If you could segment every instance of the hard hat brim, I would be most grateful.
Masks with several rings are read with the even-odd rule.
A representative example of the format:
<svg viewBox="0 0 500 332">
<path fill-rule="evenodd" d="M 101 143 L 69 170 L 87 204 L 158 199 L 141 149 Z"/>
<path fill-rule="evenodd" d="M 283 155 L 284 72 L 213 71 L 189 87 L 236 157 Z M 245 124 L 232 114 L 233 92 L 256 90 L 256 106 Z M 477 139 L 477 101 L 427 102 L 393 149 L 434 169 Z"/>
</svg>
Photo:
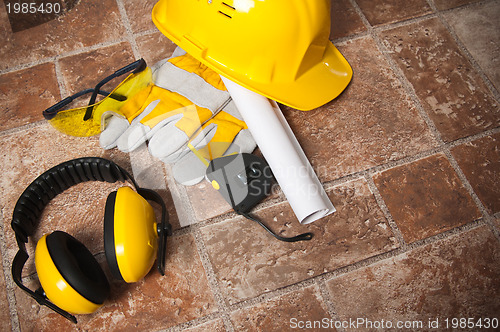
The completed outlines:
<svg viewBox="0 0 500 332">
<path fill-rule="evenodd" d="M 324 54 L 322 61 L 318 63 L 292 82 L 283 83 L 277 82 L 270 84 L 261 84 L 236 77 L 228 77 L 243 86 L 276 101 L 293 108 L 306 111 L 317 108 L 329 102 L 341 94 L 351 81 L 353 73 L 351 66 L 337 48 L 331 43 L 329 43 Z M 219 71 L 222 76 L 226 74 Z"/>
</svg>

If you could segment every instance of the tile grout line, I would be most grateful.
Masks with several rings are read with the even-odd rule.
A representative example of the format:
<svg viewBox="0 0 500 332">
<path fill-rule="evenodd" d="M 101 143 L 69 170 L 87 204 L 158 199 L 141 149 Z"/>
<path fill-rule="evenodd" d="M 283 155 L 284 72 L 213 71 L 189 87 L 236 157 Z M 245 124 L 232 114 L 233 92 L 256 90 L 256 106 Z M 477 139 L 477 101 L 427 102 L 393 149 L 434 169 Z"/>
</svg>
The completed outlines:
<svg viewBox="0 0 500 332">
<path fill-rule="evenodd" d="M 242 300 L 229 306 L 230 311 L 235 311 L 251 307 L 257 304 L 266 302 L 315 285 L 320 289 L 320 293 L 323 298 L 325 304 L 328 308 L 328 313 L 332 315 L 332 319 L 338 318 L 331 299 L 329 295 L 325 297 L 329 293 L 326 287 L 326 282 L 338 276 L 350 273 L 364 267 L 370 266 L 379 262 L 401 254 L 406 252 L 397 247 L 396 249 L 369 257 L 357 262 L 336 268 L 334 270 L 320 274 L 316 276 L 287 285 L 283 286 L 271 291 L 260 294 L 254 297 Z"/>
<path fill-rule="evenodd" d="M 500 93 L 495 87 L 482 68 L 478 63 L 458 36 L 453 28 L 449 24 L 443 14 L 443 11 L 438 10 L 435 5 L 434 0 L 427 0 L 432 9 L 436 11 L 436 15 L 442 24 L 446 29 L 458 47 L 463 56 L 467 59 L 474 70 L 480 77 L 490 93 L 497 103 L 500 103 Z M 470 3 L 466 5 L 459 7 L 449 9 L 444 12 L 455 12 L 462 11 L 468 8 L 473 7 L 477 7 L 494 1 L 482 1 L 475 3 Z"/>
<path fill-rule="evenodd" d="M 472 142 L 490 136 L 500 133 L 500 126 L 498 127 L 492 128 L 479 133 L 457 139 L 446 143 L 443 148 L 448 148 L 450 149 L 454 147 Z"/>
<path fill-rule="evenodd" d="M 407 248 L 407 244 L 402 233 L 394 219 L 390 211 L 378 189 L 373 179 L 373 175 L 366 173 L 365 175 L 365 179 L 367 183 L 370 190 L 383 214 L 386 219 L 389 226 L 399 245 L 403 250 Z"/>
<path fill-rule="evenodd" d="M 141 58 L 141 56 L 136 40 L 134 36 L 132 27 L 126 11 L 125 6 L 123 3 L 123 0 L 116 0 L 117 5 L 119 12 L 121 16 L 121 21 L 124 27 L 126 32 L 126 36 L 125 40 L 129 42 L 131 46 L 134 57 L 137 59 Z"/>
<path fill-rule="evenodd" d="M 427 245 L 433 244 L 438 242 L 480 227 L 487 224 L 481 220 L 476 220 L 463 225 L 459 226 L 441 233 L 407 244 L 406 248 L 399 247 L 387 252 L 381 253 L 353 263 L 328 272 L 322 275 L 317 276 L 313 278 L 320 278 L 325 282 L 333 279 L 353 272 L 363 268 L 369 267 L 392 258 L 398 257 L 416 249 L 421 248 Z"/>
<path fill-rule="evenodd" d="M 219 317 L 221 318 L 223 322 L 227 332 L 233 332 L 234 328 L 230 319 L 230 311 L 228 307 L 229 305 L 226 301 L 226 299 L 219 285 L 219 281 L 218 280 L 212 264 L 201 233 L 201 229 L 200 225 L 196 224 L 192 225 L 193 229 L 191 233 L 194 237 L 197 248 L 198 253 L 203 267 L 205 271 L 208 283 L 213 295 L 218 308 Z"/>
<path fill-rule="evenodd" d="M 253 297 L 240 300 L 239 301 L 229 305 L 228 309 L 232 312 L 252 307 L 252 306 L 285 296 L 286 295 L 315 285 L 317 286 L 316 280 L 320 275 L 312 277 L 302 280 L 301 280 L 294 283 L 279 287 L 276 289 L 259 294 Z"/>
<path fill-rule="evenodd" d="M 150 36 L 156 33 L 159 33 L 159 31 L 155 26 L 155 28 L 144 30 L 138 31 L 133 33 L 134 38 L 149 36 Z M 124 0 L 120 0 L 122 1 Z"/>
<path fill-rule="evenodd" d="M 441 11 L 438 10 L 435 4 L 434 0 L 427 0 L 428 3 L 435 12 L 441 23 L 446 29 L 458 47 L 462 54 L 469 62 L 474 70 L 480 77 L 485 84 L 495 100 L 498 103 L 500 99 L 500 94 L 496 89 L 483 70 L 455 32 L 455 30 L 451 27 Z M 451 152 L 451 148 L 458 145 L 446 145 L 443 152 L 444 152 L 449 161 L 463 185 L 473 200 L 483 217 L 485 222 L 489 227 L 499 242 L 500 240 L 500 232 L 493 223 L 493 218 L 479 198 Z M 447 10 L 447 12 L 456 11 L 462 11 L 467 8 L 480 6 L 493 1 L 481 1 L 478 3 L 471 3 L 461 7 L 458 7 Z"/>
<path fill-rule="evenodd" d="M 404 253 L 438 242 L 464 233 L 483 226 L 488 226 L 482 218 L 475 220 L 440 233 L 434 235 L 408 244 L 408 249 L 402 253 Z"/>
<path fill-rule="evenodd" d="M 11 327 L 12 331 L 20 331 L 21 327 L 17 310 L 17 303 L 15 294 L 15 290 L 16 286 L 12 278 L 11 269 L 11 262 L 8 262 L 7 253 L 7 244 L 5 239 L 4 216 L 4 211 L 3 207 L 0 211 L 0 248 L 2 255 L 2 265 L 6 290 L 6 295 L 9 308 L 9 314 L 11 323 Z"/>
<path fill-rule="evenodd" d="M 21 63 L 5 69 L 0 69 L 0 76 L 3 75 L 31 68 L 40 65 L 50 63 L 68 57 L 78 55 L 89 52 L 116 45 L 125 42 L 130 42 L 135 57 L 140 57 L 140 53 L 135 39 L 138 37 L 148 36 L 157 33 L 158 31 L 154 29 L 140 31 L 135 33 L 130 30 L 130 36 L 106 41 L 72 50 L 69 50 L 56 55 L 44 57 L 37 60 Z M 115 0 L 119 2 L 123 0 Z M 133 43 L 130 41 L 133 40 Z"/>
<path fill-rule="evenodd" d="M 165 329 L 161 329 L 158 331 L 173 332 L 177 332 L 186 330 L 186 329 L 199 327 L 204 324 L 207 323 L 220 319 L 222 320 L 222 318 L 219 311 L 213 313 L 193 319 L 177 325 L 175 325 Z"/>
<path fill-rule="evenodd" d="M 31 129 L 44 126 L 47 122 L 45 119 L 34 122 L 12 128 L 6 129 L 2 131 L 0 131 L 0 137 L 12 135 L 23 132 L 23 131 L 27 131 Z"/>
<path fill-rule="evenodd" d="M 187 226 L 197 223 L 197 221 L 194 210 L 190 201 L 186 190 L 184 186 L 178 185 L 173 177 L 172 172 L 171 165 L 163 164 L 163 168 L 165 173 L 166 180 L 166 184 L 170 192 L 179 221 L 179 225 L 181 229 Z M 182 226 L 181 219 L 186 221 L 186 225 Z"/>
<path fill-rule="evenodd" d="M 334 321 L 341 321 L 341 320 L 337 313 L 337 310 L 331 297 L 331 295 L 326 284 L 326 280 L 320 276 L 319 275 L 316 279 L 316 284 L 318 287 L 320 291 L 320 295 L 323 301 L 327 308 L 327 312 L 330 316 L 330 319 Z M 336 328 L 336 331 L 343 332 L 346 330 L 342 327 L 338 328 Z"/>
<path fill-rule="evenodd" d="M 0 70 L 0 75 L 6 74 L 26 69 L 40 65 L 53 62 L 56 60 L 89 52 L 112 46 L 128 41 L 126 38 L 121 38 L 103 42 L 69 51 L 63 52 L 57 55 L 47 57 L 34 61 L 23 63 L 4 70 Z"/>
<path fill-rule="evenodd" d="M 493 223 L 493 218 L 476 193 L 454 157 L 452 154 L 450 149 L 445 148 L 444 154 L 445 154 L 452 167 L 457 175 L 461 181 L 463 186 L 466 190 L 473 200 L 476 206 L 481 214 L 484 221 L 489 227 L 492 232 L 500 243 L 500 232 Z"/>
<path fill-rule="evenodd" d="M 382 25 L 373 26 L 369 23 L 359 6 L 354 2 L 356 0 L 350 0 L 358 15 L 361 19 L 367 30 L 362 32 L 352 34 L 344 37 L 333 39 L 333 44 L 339 43 L 343 43 L 354 40 L 366 37 L 371 35 L 371 31 L 377 32 L 389 30 L 404 26 L 422 22 L 431 18 L 437 17 L 436 13 L 430 13 L 415 17 L 410 18 L 395 22 L 380 24 Z"/>
<path fill-rule="evenodd" d="M 440 132 L 426 110 L 411 83 L 409 82 L 401 68 L 395 62 L 390 55 L 391 51 L 385 46 L 383 40 L 378 35 L 376 29 L 371 29 L 370 34 L 383 57 L 388 64 L 405 92 L 406 92 L 416 108 L 417 112 L 425 123 L 438 146 L 442 146 L 444 143 Z"/>
<path fill-rule="evenodd" d="M 65 80 L 64 81 L 64 76 L 62 72 L 61 64 L 60 63 L 60 59 L 56 58 L 53 62 L 55 66 L 55 73 L 60 95 L 60 100 L 63 100 L 62 96 L 68 96 L 68 93 Z"/>
</svg>

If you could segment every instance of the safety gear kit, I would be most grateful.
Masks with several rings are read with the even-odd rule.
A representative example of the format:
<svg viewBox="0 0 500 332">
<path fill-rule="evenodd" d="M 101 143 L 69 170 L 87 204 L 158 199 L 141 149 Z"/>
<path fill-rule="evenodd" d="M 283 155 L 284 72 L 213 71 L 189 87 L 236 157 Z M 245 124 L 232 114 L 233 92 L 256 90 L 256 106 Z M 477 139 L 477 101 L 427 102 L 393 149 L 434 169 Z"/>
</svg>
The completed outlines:
<svg viewBox="0 0 500 332">
<path fill-rule="evenodd" d="M 335 98 L 345 89 L 352 77 L 352 69 L 334 45 L 329 41 L 330 13 L 330 0 L 160 0 L 153 9 L 153 20 L 159 30 L 179 46 L 172 56 L 149 68 L 142 59 L 124 67 L 102 81 L 93 88 L 76 93 L 44 111 L 43 115 L 56 129 L 68 135 L 85 137 L 100 134 L 100 145 L 106 149 L 117 148 L 125 152 L 133 151 L 147 142 L 150 153 L 166 163 L 173 163 L 174 178 L 182 184 L 191 185 L 206 177 L 239 214 L 258 223 L 279 240 L 291 242 L 312 239 L 311 232 L 289 237 L 279 236 L 247 212 L 268 194 L 273 178 L 264 159 L 249 154 L 257 146 L 221 79 L 220 75 L 264 96 L 300 110 L 309 110 L 320 106 Z M 160 273 L 164 274 L 166 238 L 171 232 L 165 205 L 158 193 L 140 187 L 126 171 L 109 160 L 91 157 L 72 160 L 56 166 L 41 175 L 28 186 L 16 203 L 11 223 L 19 248 L 12 264 L 12 274 L 15 283 L 39 303 L 76 322 L 74 314 L 91 313 L 101 307 L 110 293 L 109 283 L 93 254 L 71 235 L 58 231 L 43 236 L 38 242 L 35 252 L 35 263 L 41 288 L 34 292 L 22 283 L 22 270 L 28 258 L 26 244 L 35 231 L 42 211 L 51 199 L 77 183 L 88 181 L 130 181 L 135 190 L 125 186 L 110 194 L 106 202 L 104 222 L 104 249 L 107 262 L 113 277 L 126 282 L 136 282 L 146 275 L 156 259 Z M 161 205 L 162 215 L 158 224 L 149 200 Z M 110 80 L 130 73 L 115 89 L 107 89 Z M 90 100 L 82 106 L 81 100 L 90 93 Z"/>
<path fill-rule="evenodd" d="M 12 273 L 14 282 L 40 304 L 46 306 L 76 323 L 76 319 L 73 314 L 91 313 L 101 307 L 110 294 L 109 282 L 94 256 L 83 244 L 67 233 L 60 231 L 56 231 L 44 236 L 38 241 L 35 251 L 35 265 L 41 288 L 34 291 L 25 286 L 22 281 L 22 270 L 29 256 L 26 245 L 37 229 L 40 215 L 52 198 L 79 183 L 90 181 L 105 181 L 111 183 L 118 181 L 129 181 L 136 191 L 127 185 L 109 194 L 106 202 L 104 218 L 104 247 L 106 260 L 112 274 L 116 279 L 131 283 L 139 281 L 148 273 L 156 258 L 158 271 L 164 276 L 165 254 L 167 235 L 172 235 L 165 204 L 159 194 L 152 190 L 139 187 L 127 171 L 111 161 L 101 158 L 90 157 L 71 160 L 53 167 L 36 178 L 24 191 L 15 205 L 11 224 L 14 231 L 19 249 L 12 263 Z M 157 222 L 153 208 L 148 201 L 152 201 L 161 207 L 161 222 Z"/>
<path fill-rule="evenodd" d="M 229 175 L 220 165 L 229 163 L 227 158 L 246 160 L 251 157 L 252 164 L 244 163 L 231 178 L 237 179 L 237 187 L 246 186 L 258 193 L 243 191 L 243 201 L 234 202 L 232 194 L 236 188 L 231 182 L 226 187 L 235 211 L 258 223 L 279 240 L 291 242 L 311 239 L 312 235 L 308 233 L 289 238 L 276 235 L 263 223 L 248 215 L 248 211 L 269 193 L 273 174 L 264 174 L 265 161 L 257 170 L 256 156 L 246 153 L 226 154 L 230 151 L 241 152 L 239 145 L 251 151 L 256 147 L 254 142 L 218 75 L 180 50 L 172 57 L 149 69 L 141 59 L 123 68 L 101 82 L 93 89 L 85 90 L 65 99 L 44 111 L 44 115 L 54 127 L 67 134 L 85 136 L 101 132 L 100 143 L 105 148 L 117 147 L 123 151 L 132 151 L 148 140 L 151 153 L 166 162 L 189 163 L 187 169 L 192 169 L 192 163 L 199 162 L 202 166 L 201 179 L 205 176 L 208 167 L 212 183 L 225 181 L 219 175 Z M 19 249 L 12 263 L 13 281 L 40 304 L 46 306 L 76 323 L 75 314 L 92 313 L 102 306 L 110 294 L 110 286 L 99 264 L 89 250 L 73 236 L 61 231 L 54 231 L 38 240 L 35 252 L 35 264 L 41 288 L 34 291 L 25 286 L 22 281 L 23 268 L 29 257 L 25 244 L 35 231 L 42 211 L 52 198 L 74 185 L 88 181 L 106 181 L 111 183 L 128 180 L 136 190 L 124 186 L 109 194 L 106 202 L 104 220 L 104 248 L 106 260 L 113 276 L 128 283 L 139 281 L 147 274 L 156 259 L 160 273 L 164 274 L 166 236 L 172 234 L 164 202 L 157 193 L 148 189 L 140 188 L 129 173 L 109 160 L 91 157 L 72 160 L 53 167 L 38 177 L 27 187 L 18 200 L 14 209 L 11 225 L 14 230 Z M 109 93 L 102 91 L 106 81 L 132 70 L 125 80 Z M 64 108 L 88 93 L 93 93 L 87 107 Z M 157 223 L 153 209 L 148 200 L 160 204 L 162 211 L 161 222 Z M 192 174 L 184 175 L 186 180 L 193 180 Z M 258 182 L 265 186 L 265 191 L 260 190 Z M 106 97 L 96 103 L 99 94 Z"/>
<path fill-rule="evenodd" d="M 102 130 L 99 140 L 102 147 L 108 150 L 115 147 L 124 152 L 131 152 L 147 142 L 150 153 L 166 163 L 174 163 L 172 168 L 174 177 L 180 184 L 189 185 L 197 183 L 204 178 L 212 182 L 213 187 L 217 182 L 217 188 L 236 212 L 252 220 L 257 220 L 248 215 L 249 210 L 269 194 L 271 177 L 262 177 L 248 171 L 258 164 L 249 154 L 257 146 L 218 74 L 178 48 L 170 58 L 161 61 L 150 68 L 143 66 L 126 79 L 133 83 L 137 77 L 143 86 L 145 71 L 152 81 L 142 89 L 129 96 L 124 94 L 116 95 L 117 88 L 105 98 L 103 104 L 108 100 L 113 100 L 111 105 L 117 105 L 116 99 L 121 98 L 121 108 L 106 111 L 99 103 L 88 113 L 90 119 L 99 115 Z M 279 236 L 273 233 L 262 222 L 257 222 L 280 241 L 298 241 L 310 238 L 308 234 L 288 238 Z M 80 107 L 76 116 L 80 116 L 84 107 Z M 53 113 L 59 103 L 49 109 Z M 102 84 L 92 90 L 100 91 Z M 264 169 L 256 171 L 264 175 Z M 225 174 L 225 179 L 216 177 Z M 263 160 L 262 169 L 267 164 Z"/>
</svg>

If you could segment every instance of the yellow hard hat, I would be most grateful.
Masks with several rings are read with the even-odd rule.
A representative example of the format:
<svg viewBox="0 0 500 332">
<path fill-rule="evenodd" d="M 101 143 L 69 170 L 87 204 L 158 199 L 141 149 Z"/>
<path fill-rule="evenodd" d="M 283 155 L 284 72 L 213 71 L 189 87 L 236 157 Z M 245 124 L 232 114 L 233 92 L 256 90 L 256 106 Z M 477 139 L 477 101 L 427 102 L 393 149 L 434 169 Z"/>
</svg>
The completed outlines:
<svg viewBox="0 0 500 332">
<path fill-rule="evenodd" d="M 160 0 L 153 9 L 152 18 L 159 30 L 175 43 L 200 61 L 220 74 L 249 89 L 286 105 L 302 110 L 309 110 L 320 106 L 335 98 L 346 88 L 352 77 L 352 69 L 344 57 L 329 40 L 330 26 L 330 0 Z"/>
</svg>

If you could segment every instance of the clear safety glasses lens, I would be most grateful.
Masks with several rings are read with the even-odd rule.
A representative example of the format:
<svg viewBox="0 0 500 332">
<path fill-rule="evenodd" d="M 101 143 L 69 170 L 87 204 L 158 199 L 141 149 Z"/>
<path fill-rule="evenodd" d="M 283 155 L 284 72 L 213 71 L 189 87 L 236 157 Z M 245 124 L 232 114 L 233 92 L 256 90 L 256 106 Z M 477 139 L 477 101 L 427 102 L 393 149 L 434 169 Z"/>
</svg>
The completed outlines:
<svg viewBox="0 0 500 332">
<path fill-rule="evenodd" d="M 147 67 L 145 61 L 141 59 L 117 71 L 103 80 L 93 89 L 88 89 L 66 98 L 42 112 L 44 117 L 51 125 L 59 131 L 70 136 L 86 137 L 95 135 L 100 133 L 106 125 L 106 120 L 112 115 L 116 115 L 121 116 L 120 108 L 125 104 L 128 99 L 146 87 L 152 84 L 152 76 L 151 69 Z M 106 92 L 106 83 L 117 77 L 132 71 L 116 88 L 114 88 L 110 93 Z M 82 97 L 92 93 L 89 101 L 86 106 L 81 106 Z M 105 96 L 102 100 L 96 102 L 98 95 Z"/>
</svg>

